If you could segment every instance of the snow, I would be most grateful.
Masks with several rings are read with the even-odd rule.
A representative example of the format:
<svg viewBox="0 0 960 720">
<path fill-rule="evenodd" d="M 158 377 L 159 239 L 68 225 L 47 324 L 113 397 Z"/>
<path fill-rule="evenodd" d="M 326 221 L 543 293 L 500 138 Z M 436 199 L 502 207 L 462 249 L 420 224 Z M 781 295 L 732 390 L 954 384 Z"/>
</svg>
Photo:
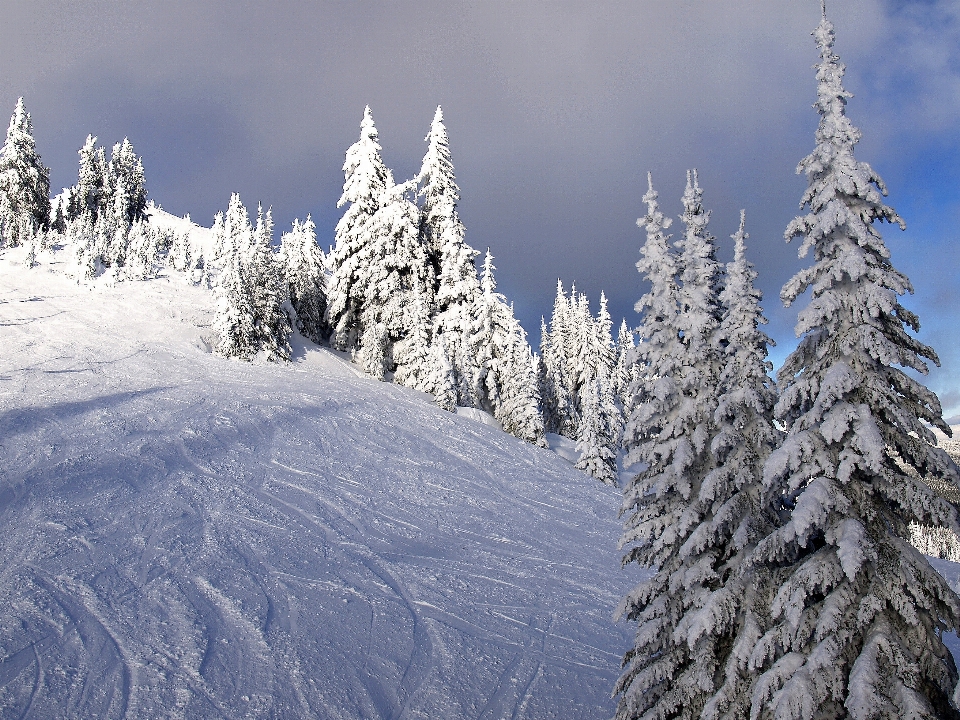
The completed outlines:
<svg viewBox="0 0 960 720">
<path fill-rule="evenodd" d="M 242 362 L 212 355 L 214 295 L 175 274 L 144 282 L 78 284 L 58 271 L 48 253 L 39 253 L 40 266 L 28 271 L 17 248 L 0 254 L 0 659 L 0 717 L 341 718 L 603 718 L 614 714 L 610 696 L 632 628 L 612 623 L 613 609 L 641 574 L 636 567 L 622 571 L 617 548 L 619 493 L 579 473 L 557 454 L 526 444 L 477 419 L 442 411 L 421 393 L 368 379 L 338 354 L 294 338 L 292 363 Z"/>
</svg>

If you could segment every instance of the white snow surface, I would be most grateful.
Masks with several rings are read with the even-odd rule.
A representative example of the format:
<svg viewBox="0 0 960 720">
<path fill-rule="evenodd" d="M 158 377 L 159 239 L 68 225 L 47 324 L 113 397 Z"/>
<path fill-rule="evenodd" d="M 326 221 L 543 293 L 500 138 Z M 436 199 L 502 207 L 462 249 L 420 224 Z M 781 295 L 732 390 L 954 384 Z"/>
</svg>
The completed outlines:
<svg viewBox="0 0 960 720">
<path fill-rule="evenodd" d="M 338 354 L 298 341 L 292 364 L 246 363 L 211 355 L 213 294 L 173 276 L 145 282 L 76 284 L 40 255 L 41 266 L 28 271 L 16 250 L 6 250 L 0 261 L 0 718 L 604 718 L 614 714 L 611 692 L 633 629 L 610 619 L 618 600 L 640 579 L 636 569 L 619 569 L 619 493 L 575 471 L 565 460 L 475 420 L 445 412 L 414 391 L 366 378 Z"/>
</svg>

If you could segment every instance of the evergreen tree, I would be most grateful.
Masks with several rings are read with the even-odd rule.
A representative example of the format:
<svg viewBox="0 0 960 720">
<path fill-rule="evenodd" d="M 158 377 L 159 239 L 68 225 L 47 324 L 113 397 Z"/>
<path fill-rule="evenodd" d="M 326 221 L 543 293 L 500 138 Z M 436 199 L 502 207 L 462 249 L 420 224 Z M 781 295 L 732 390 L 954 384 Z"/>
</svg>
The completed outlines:
<svg viewBox="0 0 960 720">
<path fill-rule="evenodd" d="M 159 247 L 160 234 L 152 229 L 145 220 L 138 220 L 131 225 L 128 237 L 128 247 L 125 266 L 125 273 L 128 278 L 138 280 L 146 280 L 156 276 L 156 270 Z"/>
<path fill-rule="evenodd" d="M 270 360 L 290 359 L 289 337 L 291 326 L 283 306 L 287 297 L 278 262 L 272 249 L 272 218 L 269 209 L 265 214 L 259 209 L 256 229 L 251 225 L 247 211 L 237 194 L 233 194 L 227 212 L 215 221 L 215 244 L 223 248 L 217 285 L 218 309 L 215 325 L 219 333 L 217 353 L 248 359 L 263 351 Z"/>
<path fill-rule="evenodd" d="M 393 370 L 396 364 L 393 354 L 393 345 L 417 331 L 413 315 L 408 311 L 419 302 L 427 309 L 432 303 L 432 294 L 428 279 L 428 261 L 418 234 L 419 210 L 406 198 L 404 186 L 392 185 L 382 193 L 380 207 L 364 225 L 363 244 L 355 257 L 352 291 L 357 301 L 357 324 L 364 332 L 360 343 L 365 357 L 372 357 L 364 347 L 365 338 L 381 343 L 380 331 L 373 335 L 366 334 L 366 329 L 383 324 L 386 331 L 383 359 L 385 371 Z"/>
<path fill-rule="evenodd" d="M 770 608 L 773 621 L 751 655 L 751 670 L 760 674 L 752 694 L 754 718 L 957 718 L 957 669 L 941 635 L 960 626 L 960 600 L 947 583 L 910 544 L 910 522 L 944 526 L 958 533 L 957 509 L 934 492 L 921 478 L 932 477 L 957 491 L 957 469 L 936 443 L 928 424 L 949 433 L 936 396 L 899 368 L 927 373 L 926 361 L 938 362 L 935 352 L 909 335 L 905 329 L 919 330 L 918 317 L 900 304 L 898 297 L 912 290 L 909 280 L 895 269 L 874 221 L 904 224 L 893 209 L 884 204 L 885 186 L 871 167 L 853 157 L 860 134 L 845 115 L 848 94 L 841 85 L 844 68 L 833 51 L 834 30 L 825 13 L 814 34 L 819 50 L 816 148 L 797 167 L 809 180 L 800 205 L 810 211 L 787 226 L 786 237 L 801 237 L 800 257 L 813 250 L 814 264 L 794 275 L 780 295 L 788 306 L 809 289 L 812 300 L 800 313 L 796 330 L 802 340 L 780 370 L 776 416 L 788 430 L 785 441 L 768 459 L 763 475 L 767 488 L 791 512 L 788 520 L 758 545 L 757 555 L 781 580 Z"/>
<path fill-rule="evenodd" d="M 43 164 L 36 150 L 31 117 L 26 111 L 22 96 L 17 103 L 8 128 L 4 144 L 0 150 L 0 247 L 4 244 L 13 246 L 30 241 L 37 232 L 48 228 L 50 220 L 49 171 Z"/>
<path fill-rule="evenodd" d="M 765 604 L 769 599 L 766 573 L 754 573 L 748 560 L 756 544 L 772 529 L 777 519 L 762 496 L 762 471 L 764 462 L 782 438 L 773 421 L 773 407 L 777 397 L 768 373 L 773 366 L 766 358 L 771 340 L 758 328 L 766 322 L 759 305 L 761 294 L 754 286 L 756 274 L 745 255 L 744 215 L 742 211 L 739 230 L 734 235 L 734 260 L 726 266 L 726 282 L 720 297 L 723 313 L 720 329 L 723 364 L 720 378 L 715 416 L 717 431 L 711 446 L 717 465 L 702 483 L 698 499 L 709 511 L 696 532 L 704 544 L 715 548 L 714 570 L 717 575 L 698 611 L 690 614 L 676 632 L 685 634 L 689 646 L 695 647 L 709 636 L 725 679 L 704 709 L 703 718 L 747 717 L 752 677 L 749 667 L 749 654 L 768 618 Z"/>
<path fill-rule="evenodd" d="M 336 228 L 335 246 L 330 257 L 331 278 L 329 285 L 327 315 L 332 328 L 331 345 L 340 350 L 352 350 L 358 348 L 363 330 L 360 319 L 363 308 L 363 289 L 355 287 L 361 271 L 360 266 L 369 234 L 366 225 L 380 207 L 381 199 L 390 182 L 389 173 L 380 156 L 381 147 L 378 142 L 378 135 L 369 106 L 366 106 L 361 124 L 360 139 L 347 150 L 344 166 L 345 184 L 337 207 L 348 206 Z"/>
<path fill-rule="evenodd" d="M 259 206 L 257 224 L 251 237 L 252 241 L 245 258 L 248 274 L 249 289 L 255 314 L 255 322 L 260 350 L 266 350 L 269 360 L 289 360 L 291 352 L 289 337 L 292 331 L 290 320 L 284 307 L 289 298 L 279 259 L 273 249 L 272 240 L 273 223 L 271 209 L 264 213 Z"/>
<path fill-rule="evenodd" d="M 556 295 L 549 330 L 543 325 L 541 336 L 541 364 L 543 375 L 541 380 L 545 427 L 547 431 L 570 437 L 575 435 L 575 398 L 571 398 L 568 389 L 572 384 L 569 375 L 569 363 L 565 341 L 568 331 L 570 308 L 561 280 L 558 279 Z"/>
<path fill-rule="evenodd" d="M 719 307 L 718 297 L 719 271 L 696 176 L 689 175 L 683 201 L 684 236 L 679 241 L 682 287 L 674 289 L 675 267 L 663 234 L 664 224 L 652 187 L 645 196 L 649 214 L 643 219 L 648 237 L 638 267 L 651 283 L 651 290 L 637 305 L 646 312 L 641 332 L 652 375 L 629 422 L 628 461 L 645 463 L 645 468 L 626 485 L 621 513 L 628 515 L 620 545 L 629 548 L 623 560 L 654 569 L 653 575 L 631 591 L 618 607 L 618 614 L 638 623 L 635 647 L 627 653 L 615 692 L 621 695 L 616 717 L 697 718 L 713 692 L 724 657 L 723 639 L 697 632 L 702 604 L 717 587 L 725 539 L 709 534 L 715 508 L 705 481 L 715 466 L 710 444 L 716 433 L 714 415 L 721 365 L 718 349 Z"/>
<path fill-rule="evenodd" d="M 420 237 L 429 259 L 435 292 L 434 333 L 443 337 L 454 371 L 454 383 L 459 390 L 457 404 L 470 405 L 475 401 L 469 393 L 469 378 L 475 374 L 476 368 L 467 341 L 470 331 L 470 311 L 480 291 L 475 259 L 479 253 L 465 242 L 465 230 L 457 212 L 459 197 L 442 111 L 438 106 L 428 137 L 428 149 L 417 177 L 418 196 L 423 198 L 420 213 Z"/>
<path fill-rule="evenodd" d="M 99 216 L 108 207 L 109 190 L 107 179 L 107 164 L 103 147 L 97 147 L 97 138 L 89 134 L 83 146 L 79 151 L 79 173 L 78 184 L 70 189 L 67 218 L 72 221 L 86 216 L 90 223 L 95 223 Z"/>
<path fill-rule="evenodd" d="M 481 273 L 481 294 L 477 297 L 472 314 L 473 320 L 470 345 L 477 362 L 477 372 L 473 379 L 473 394 L 480 408 L 492 414 L 508 432 L 533 443 L 545 445 L 542 417 L 540 413 L 535 361 L 523 332 L 504 296 L 496 291 L 493 258 L 488 248 Z"/>
<path fill-rule="evenodd" d="M 631 369 L 635 363 L 634 350 L 635 344 L 633 331 L 629 330 L 625 319 L 623 319 L 619 328 L 616 349 L 616 358 L 613 373 L 613 388 L 615 396 L 625 412 L 627 408 L 626 400 L 631 380 Z"/>
<path fill-rule="evenodd" d="M 576 448 L 580 456 L 574 467 L 609 485 L 617 485 L 617 459 L 616 450 L 617 444 L 613 439 L 617 433 L 616 425 L 611 420 L 615 410 L 610 385 L 604 383 L 598 378 L 589 383 L 582 393 L 582 418 L 579 436 Z"/>
<path fill-rule="evenodd" d="M 315 225 L 309 215 L 304 223 L 294 220 L 291 232 L 284 234 L 281 239 L 281 261 L 292 308 L 296 315 L 296 327 L 301 334 L 315 343 L 322 343 L 329 335 L 329 329 L 326 323 L 326 287 L 325 256 L 316 239 Z"/>
<path fill-rule="evenodd" d="M 536 361 L 526 340 L 526 334 L 509 309 L 509 331 L 505 347 L 497 348 L 499 356 L 494 359 L 499 387 L 494 415 L 505 431 L 523 440 L 547 448 L 539 398 L 536 370 Z"/>
<path fill-rule="evenodd" d="M 113 147 L 111 159 L 107 167 L 105 192 L 111 199 L 114 219 L 118 226 L 122 225 L 131 226 L 135 221 L 146 221 L 147 194 L 142 159 L 137 157 L 131 142 L 125 137 L 124 140 Z"/>
</svg>

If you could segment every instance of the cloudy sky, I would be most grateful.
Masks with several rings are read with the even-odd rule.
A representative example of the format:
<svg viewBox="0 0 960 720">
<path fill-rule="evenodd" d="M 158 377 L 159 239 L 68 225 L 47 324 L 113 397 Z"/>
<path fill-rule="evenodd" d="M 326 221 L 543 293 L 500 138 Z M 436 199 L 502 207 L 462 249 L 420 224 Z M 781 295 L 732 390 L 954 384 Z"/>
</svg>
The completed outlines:
<svg viewBox="0 0 960 720">
<path fill-rule="evenodd" d="M 541 314 L 549 313 L 558 277 L 588 294 L 595 309 L 600 290 L 606 291 L 615 322 L 638 320 L 631 307 L 643 291 L 634 266 L 644 236 L 635 225 L 650 170 L 666 212 L 678 215 L 686 168 L 697 167 L 723 260 L 727 259 L 740 208 L 746 208 L 751 255 L 759 270 L 777 363 L 793 346 L 796 308 L 782 308 L 778 288 L 802 264 L 781 236 L 805 186 L 793 169 L 813 145 L 816 51 L 810 33 L 819 18 L 818 0 L 583 0 L 271 1 L 5 0 L 0 28 L 0 113 L 22 94 L 33 117 L 37 143 L 56 189 L 76 182 L 78 149 L 89 132 L 109 147 L 127 135 L 144 161 L 150 196 L 165 208 L 206 225 L 237 191 L 248 206 L 272 206 L 279 233 L 296 217 L 313 214 L 324 246 L 332 244 L 344 151 L 357 137 L 364 104 L 372 107 L 386 162 L 402 180 L 418 170 L 434 109 L 443 106 L 462 198 L 460 210 L 472 246 L 495 254 L 499 284 L 536 342 Z M 857 156 L 873 165 L 889 185 L 889 202 L 907 220 L 908 230 L 883 229 L 896 265 L 911 277 L 917 292 L 906 304 L 921 315 L 922 338 L 936 347 L 944 366 L 927 380 L 942 397 L 946 416 L 960 416 L 960 1 L 937 0 L 831 0 L 827 6 L 838 32 L 837 50 L 848 67 L 849 114 L 864 134 Z"/>
</svg>

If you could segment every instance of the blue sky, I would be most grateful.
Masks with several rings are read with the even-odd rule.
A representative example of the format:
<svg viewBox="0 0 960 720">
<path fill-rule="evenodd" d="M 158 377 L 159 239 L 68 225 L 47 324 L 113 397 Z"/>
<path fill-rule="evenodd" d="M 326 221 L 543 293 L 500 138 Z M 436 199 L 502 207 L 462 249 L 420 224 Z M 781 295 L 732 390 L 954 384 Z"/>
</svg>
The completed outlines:
<svg viewBox="0 0 960 720">
<path fill-rule="evenodd" d="M 678 215 L 686 168 L 697 167 L 723 259 L 729 258 L 740 207 L 746 208 L 751 256 L 758 268 L 777 362 L 791 349 L 797 308 L 782 308 L 778 289 L 802 263 L 781 237 L 805 186 L 793 169 L 813 145 L 816 49 L 810 34 L 819 17 L 817 0 L 519 2 L 347 2 L 180 2 L 31 0 L 5 9 L 0 38 L 0 112 L 23 95 L 34 120 L 36 140 L 57 189 L 76 182 L 77 152 L 89 132 L 109 147 L 127 135 L 144 160 L 150 196 L 171 211 L 208 225 L 236 190 L 249 206 L 272 205 L 278 231 L 311 212 L 325 246 L 332 243 L 344 150 L 357 138 L 363 105 L 371 104 L 388 164 L 402 180 L 417 171 L 435 106 L 443 106 L 460 187 L 468 243 L 495 253 L 500 286 L 535 339 L 541 315 L 550 311 L 557 278 L 588 293 L 594 306 L 604 289 L 615 320 L 637 321 L 632 306 L 643 291 L 634 266 L 643 237 L 636 225 L 647 172 L 652 170 L 665 212 Z M 960 2 L 835 0 L 827 5 L 837 30 L 837 51 L 848 66 L 849 114 L 864 134 L 857 156 L 873 165 L 889 185 L 889 202 L 905 219 L 909 229 L 884 228 L 894 264 L 911 278 L 917 291 L 905 303 L 921 316 L 921 338 L 935 346 L 944 365 L 927 380 L 943 399 L 946 416 L 960 416 L 960 182 Z"/>
</svg>

